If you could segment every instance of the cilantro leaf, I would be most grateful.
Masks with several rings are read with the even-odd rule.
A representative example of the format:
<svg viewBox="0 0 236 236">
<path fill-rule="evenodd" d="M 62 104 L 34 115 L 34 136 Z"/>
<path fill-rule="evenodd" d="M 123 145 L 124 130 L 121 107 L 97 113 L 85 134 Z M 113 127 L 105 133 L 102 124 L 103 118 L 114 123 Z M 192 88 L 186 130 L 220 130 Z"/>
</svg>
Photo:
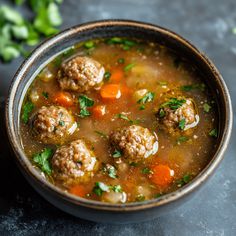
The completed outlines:
<svg viewBox="0 0 236 236">
<path fill-rule="evenodd" d="M 123 191 L 121 186 L 119 185 L 113 185 L 115 186 L 111 186 L 111 188 L 114 192 L 119 193 L 121 193 Z"/>
<path fill-rule="evenodd" d="M 135 63 L 131 63 L 129 64 L 124 67 L 124 71 L 127 72 L 132 69 L 135 65 Z"/>
<path fill-rule="evenodd" d="M 147 92 L 142 98 L 137 101 L 138 104 L 143 104 L 140 106 L 140 110 L 146 109 L 145 108 L 144 104 L 146 104 L 148 102 L 152 102 L 154 100 L 155 94 L 156 93 L 151 92 Z"/>
<path fill-rule="evenodd" d="M 48 175 L 51 175 L 52 169 L 51 170 L 50 160 L 53 154 L 53 150 L 49 148 L 45 148 L 43 151 L 34 155 L 33 156 L 33 161 L 42 171 Z"/>
<path fill-rule="evenodd" d="M 100 131 L 95 130 L 94 132 L 103 138 L 108 139 L 108 135 Z"/>
<path fill-rule="evenodd" d="M 127 121 L 132 124 L 136 124 L 140 121 L 136 120 L 132 120 L 122 113 L 120 113 L 116 115 L 116 117 Z"/>
<path fill-rule="evenodd" d="M 151 174 L 152 172 L 150 168 L 146 167 L 144 168 L 143 168 L 141 172 L 144 174 Z"/>
<path fill-rule="evenodd" d="M 35 107 L 33 103 L 29 101 L 27 102 L 23 105 L 22 112 L 22 120 L 26 125 L 28 122 L 30 114 L 34 108 Z"/>
<path fill-rule="evenodd" d="M 106 71 L 104 75 L 105 81 L 109 81 L 110 77 L 111 77 L 111 73 L 108 71 Z"/>
<path fill-rule="evenodd" d="M 181 179 L 177 181 L 177 186 L 180 187 L 184 186 L 185 185 L 191 181 L 192 177 L 192 175 L 190 174 L 185 174 Z"/>
</svg>

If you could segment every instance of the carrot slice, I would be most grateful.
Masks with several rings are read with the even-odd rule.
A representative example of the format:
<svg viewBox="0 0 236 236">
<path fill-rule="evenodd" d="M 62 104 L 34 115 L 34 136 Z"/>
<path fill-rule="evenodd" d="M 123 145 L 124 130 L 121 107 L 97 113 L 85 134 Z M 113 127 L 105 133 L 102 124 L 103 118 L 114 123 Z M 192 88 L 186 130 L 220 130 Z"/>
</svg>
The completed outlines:
<svg viewBox="0 0 236 236">
<path fill-rule="evenodd" d="M 65 107 L 69 107 L 73 105 L 73 100 L 71 95 L 69 94 L 71 93 L 65 92 L 59 91 L 61 92 L 57 92 L 54 96 L 54 102 L 60 105 Z"/>
<path fill-rule="evenodd" d="M 160 164 L 159 165 L 153 166 L 151 169 L 153 173 L 150 177 L 152 181 L 153 182 L 157 185 L 160 186 L 165 187 L 169 185 L 173 180 L 174 172 L 169 166 Z"/>
<path fill-rule="evenodd" d="M 101 118 L 104 114 L 105 116 L 106 111 L 106 107 L 103 105 L 96 105 L 98 106 L 94 106 L 92 110 L 92 113 L 94 117 L 98 119 L 99 118 Z"/>
<path fill-rule="evenodd" d="M 116 68 L 112 70 L 111 73 L 110 81 L 113 83 L 118 83 L 123 79 L 124 75 L 124 71 L 120 68 Z"/>
<path fill-rule="evenodd" d="M 80 197 L 85 197 L 85 196 L 87 193 L 84 187 L 85 186 L 80 185 L 76 185 L 72 187 L 69 189 L 69 191 L 70 193 Z"/>
<path fill-rule="evenodd" d="M 106 84 L 104 85 L 103 85 L 100 91 L 100 94 L 103 99 L 107 99 L 112 100 L 117 99 L 121 97 L 121 89 L 119 84 Z"/>
</svg>

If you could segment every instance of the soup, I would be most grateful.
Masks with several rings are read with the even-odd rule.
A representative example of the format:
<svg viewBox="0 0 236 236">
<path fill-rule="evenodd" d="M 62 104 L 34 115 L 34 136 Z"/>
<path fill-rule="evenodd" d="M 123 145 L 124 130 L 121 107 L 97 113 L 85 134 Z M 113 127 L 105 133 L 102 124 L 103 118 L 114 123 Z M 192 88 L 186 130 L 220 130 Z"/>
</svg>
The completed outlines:
<svg viewBox="0 0 236 236">
<path fill-rule="evenodd" d="M 154 42 L 146 42 L 139 40 L 114 37 L 106 39 L 98 39 L 81 43 L 61 53 L 50 61 L 36 77 L 28 90 L 23 103 L 21 114 L 21 135 L 25 153 L 44 178 L 65 191 L 83 198 L 113 203 L 123 203 L 141 201 L 157 198 L 180 188 L 192 180 L 209 162 L 216 144 L 218 123 L 217 118 L 217 109 L 211 92 L 202 80 L 204 76 L 191 64 L 171 50 Z"/>
</svg>

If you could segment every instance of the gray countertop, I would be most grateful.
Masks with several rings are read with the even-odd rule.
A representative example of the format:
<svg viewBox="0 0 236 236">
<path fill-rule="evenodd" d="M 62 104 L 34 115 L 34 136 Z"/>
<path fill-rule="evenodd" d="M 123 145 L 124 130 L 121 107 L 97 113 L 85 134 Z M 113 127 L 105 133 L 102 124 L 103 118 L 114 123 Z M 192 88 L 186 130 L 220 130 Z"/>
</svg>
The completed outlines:
<svg viewBox="0 0 236 236">
<path fill-rule="evenodd" d="M 222 163 L 214 175 L 205 186 L 201 192 L 183 206 L 169 214 L 152 221 L 144 223 L 124 225 L 110 225 L 91 222 L 79 219 L 62 212 L 51 205 L 39 196 L 29 185 L 19 172 L 14 162 L 8 146 L 4 128 L 4 102 L 10 82 L 16 70 L 22 61 L 22 57 L 9 64 L 0 64 L 0 156 L 0 235 L 119 235 L 182 235 L 236 235 L 236 128 L 234 124 L 231 142 Z M 236 35 L 232 35 L 232 28 L 236 26 L 236 0 L 208 0 L 181 0 L 175 1 L 153 0 L 65 0 L 61 7 L 64 21 L 61 29 L 84 22 L 102 19 L 117 18 L 138 20 L 157 24 L 170 29 L 182 35 L 203 51 L 210 57 L 221 72 L 230 90 L 235 116 L 236 106 Z M 0 0 L 0 4 L 11 1 Z"/>
</svg>

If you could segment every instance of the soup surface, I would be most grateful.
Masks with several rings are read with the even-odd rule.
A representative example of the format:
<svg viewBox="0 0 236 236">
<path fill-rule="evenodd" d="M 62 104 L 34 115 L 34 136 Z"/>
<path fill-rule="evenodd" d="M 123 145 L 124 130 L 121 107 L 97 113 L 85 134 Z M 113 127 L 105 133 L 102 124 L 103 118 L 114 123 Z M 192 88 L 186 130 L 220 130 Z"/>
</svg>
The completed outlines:
<svg viewBox="0 0 236 236">
<path fill-rule="evenodd" d="M 156 43 L 115 37 L 107 39 L 98 39 L 81 43 L 63 52 L 55 58 L 39 73 L 30 87 L 25 97 L 21 113 L 21 129 L 22 141 L 25 152 L 33 164 L 41 173 L 43 177 L 65 191 L 84 198 L 113 203 L 120 203 L 140 201 L 156 198 L 182 187 L 194 178 L 208 163 L 215 147 L 217 135 L 217 111 L 213 96 L 201 79 L 204 76 L 183 58 L 179 57 L 172 51 Z"/>
</svg>

